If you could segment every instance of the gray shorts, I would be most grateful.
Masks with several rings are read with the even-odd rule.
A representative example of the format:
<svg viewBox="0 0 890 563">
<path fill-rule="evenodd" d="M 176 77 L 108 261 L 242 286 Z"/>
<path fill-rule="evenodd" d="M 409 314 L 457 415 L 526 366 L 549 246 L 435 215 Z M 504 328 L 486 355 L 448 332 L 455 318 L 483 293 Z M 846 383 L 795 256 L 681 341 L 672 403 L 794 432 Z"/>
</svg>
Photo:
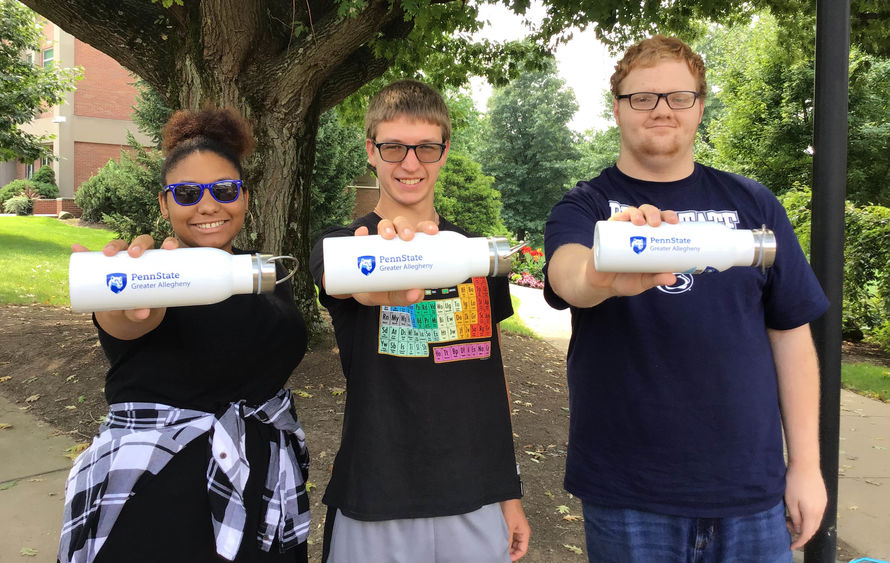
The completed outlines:
<svg viewBox="0 0 890 563">
<path fill-rule="evenodd" d="M 359 521 L 347 517 L 337 510 L 332 533 L 330 552 L 327 563 L 510 563 L 508 529 L 498 502 L 493 503 L 469 513 L 452 516 L 381 521 Z"/>
</svg>

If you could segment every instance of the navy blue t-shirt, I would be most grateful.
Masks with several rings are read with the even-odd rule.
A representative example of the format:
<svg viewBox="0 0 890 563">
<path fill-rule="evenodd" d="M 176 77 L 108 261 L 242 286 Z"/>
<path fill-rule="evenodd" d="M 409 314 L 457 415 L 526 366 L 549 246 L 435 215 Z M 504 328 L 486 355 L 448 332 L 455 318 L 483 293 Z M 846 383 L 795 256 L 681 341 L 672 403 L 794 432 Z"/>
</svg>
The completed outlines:
<svg viewBox="0 0 890 563">
<path fill-rule="evenodd" d="M 783 208 L 771 192 L 755 181 L 697 164 L 692 175 L 676 182 L 650 182 L 633 179 L 612 166 L 590 182 L 581 182 L 553 208 L 544 233 L 548 258 L 563 244 L 577 243 L 591 248 L 595 224 L 626 207 L 647 204 L 677 211 L 681 221 L 712 221 L 737 229 L 771 228 L 777 237 L 776 263 L 764 274 L 756 267 L 737 267 L 718 273 L 679 276 L 674 286 L 653 288 L 638 296 L 611 298 L 592 308 L 572 308 L 572 332 L 567 363 L 571 416 L 565 487 L 570 492 L 592 503 L 684 516 L 721 517 L 751 514 L 773 507 L 783 499 L 785 470 L 776 372 L 766 328 L 784 330 L 799 327 L 819 317 L 829 305 L 803 253 Z M 556 309 L 569 306 L 546 284 L 545 297 Z"/>
</svg>

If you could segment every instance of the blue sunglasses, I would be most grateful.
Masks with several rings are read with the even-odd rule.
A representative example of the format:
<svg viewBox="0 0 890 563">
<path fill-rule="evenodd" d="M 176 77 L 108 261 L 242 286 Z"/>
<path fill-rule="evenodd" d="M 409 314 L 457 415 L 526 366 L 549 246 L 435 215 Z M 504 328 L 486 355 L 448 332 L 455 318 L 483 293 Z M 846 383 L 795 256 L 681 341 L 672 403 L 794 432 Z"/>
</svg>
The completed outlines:
<svg viewBox="0 0 890 563">
<path fill-rule="evenodd" d="M 230 203 L 238 200 L 242 185 L 242 180 L 220 180 L 215 182 L 205 184 L 193 182 L 177 183 L 168 185 L 164 187 L 164 192 L 171 191 L 174 199 L 181 206 L 190 206 L 198 203 L 201 199 L 205 190 L 209 190 L 212 197 L 219 203 Z"/>
</svg>

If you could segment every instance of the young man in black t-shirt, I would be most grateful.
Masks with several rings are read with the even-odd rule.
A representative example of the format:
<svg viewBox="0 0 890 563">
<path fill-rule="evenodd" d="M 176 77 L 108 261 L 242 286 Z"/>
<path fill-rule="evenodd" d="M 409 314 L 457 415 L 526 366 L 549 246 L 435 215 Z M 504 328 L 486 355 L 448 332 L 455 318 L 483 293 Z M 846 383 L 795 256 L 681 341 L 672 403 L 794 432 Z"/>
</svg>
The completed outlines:
<svg viewBox="0 0 890 563">
<path fill-rule="evenodd" d="M 519 559 L 526 552 L 530 530 L 520 504 L 521 488 L 513 447 L 507 386 L 500 351 L 498 323 L 513 314 L 505 278 L 471 278 L 456 286 L 330 296 L 325 291 L 323 244 L 320 239 L 311 253 L 311 270 L 320 290 L 319 299 L 331 313 L 347 383 L 347 397 L 341 443 L 324 501 L 329 507 L 325 538 L 325 559 L 330 563 L 349 561 L 449 561 L 504 562 Z M 435 90 L 419 82 L 406 80 L 389 84 L 371 102 L 366 117 L 368 159 L 379 179 L 380 197 L 375 210 L 349 226 L 331 229 L 321 237 L 374 235 L 409 240 L 419 231 L 434 236 L 440 229 L 469 234 L 438 215 L 434 207 L 434 188 L 449 149 L 450 121 L 443 99 Z"/>
</svg>

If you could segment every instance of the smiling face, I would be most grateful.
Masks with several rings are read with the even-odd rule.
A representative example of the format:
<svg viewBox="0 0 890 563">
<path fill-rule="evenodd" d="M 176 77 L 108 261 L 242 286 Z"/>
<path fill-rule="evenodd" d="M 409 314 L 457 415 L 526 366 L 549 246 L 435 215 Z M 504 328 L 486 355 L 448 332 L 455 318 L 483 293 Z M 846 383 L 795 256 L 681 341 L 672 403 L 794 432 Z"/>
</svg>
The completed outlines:
<svg viewBox="0 0 890 563">
<path fill-rule="evenodd" d="M 693 148 L 696 132 L 703 116 L 703 102 L 700 98 L 691 108 L 679 110 L 670 109 L 663 97 L 654 110 L 642 111 L 632 109 L 627 99 L 613 101 L 613 113 L 621 133 L 621 151 L 618 162 L 618 168 L 630 176 L 646 180 L 667 181 L 681 179 L 691 174 L 694 166 Z M 630 71 L 620 84 L 620 95 L 642 92 L 664 93 L 683 90 L 697 91 L 698 83 L 684 60 L 666 60 L 649 67 L 637 67 Z"/>
<path fill-rule="evenodd" d="M 439 161 L 432 163 L 423 163 L 418 160 L 414 151 L 409 150 L 403 161 L 397 163 L 385 162 L 381 157 L 374 143 L 395 142 L 411 145 L 426 143 L 443 143 L 443 135 L 441 126 L 424 121 L 413 120 L 401 115 L 394 120 L 379 122 L 376 131 L 376 138 L 366 140 L 366 147 L 369 163 L 375 167 L 380 185 L 380 194 L 379 207 L 393 216 L 398 215 L 398 211 L 410 210 L 413 214 L 431 212 L 433 208 L 434 189 L 440 169 L 445 163 L 448 152 L 448 147 Z"/>
<path fill-rule="evenodd" d="M 159 194 L 159 202 L 163 216 L 170 220 L 172 227 L 182 247 L 213 247 L 231 252 L 232 241 L 242 227 L 248 207 L 248 192 L 243 189 L 237 200 L 230 203 L 218 203 L 206 189 L 198 203 L 190 206 L 181 206 L 175 202 L 172 193 L 166 192 Z M 228 160 L 211 151 L 198 151 L 190 154 L 182 159 L 166 172 L 166 184 L 193 182 L 205 184 L 224 179 L 240 179 L 240 175 L 234 165 Z"/>
</svg>

